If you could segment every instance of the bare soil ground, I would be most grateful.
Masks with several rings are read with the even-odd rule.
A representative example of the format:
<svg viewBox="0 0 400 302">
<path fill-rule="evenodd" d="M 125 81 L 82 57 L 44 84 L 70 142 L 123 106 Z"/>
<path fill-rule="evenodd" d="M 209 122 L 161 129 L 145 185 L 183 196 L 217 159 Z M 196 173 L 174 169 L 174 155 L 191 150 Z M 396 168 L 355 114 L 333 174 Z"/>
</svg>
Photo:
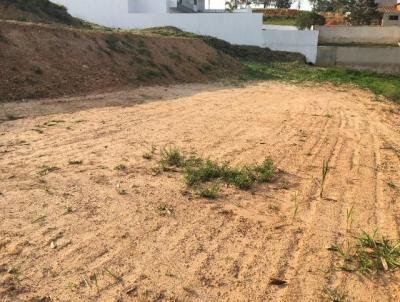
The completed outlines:
<svg viewBox="0 0 400 302">
<path fill-rule="evenodd" d="M 399 273 L 389 273 L 369 276 L 336 270 L 336 256 L 326 248 L 341 243 L 362 231 L 373 232 L 377 227 L 387 238 L 398 239 L 400 179 L 400 114 L 397 105 L 373 101 L 374 97 L 365 91 L 313 85 L 309 87 L 270 82 L 243 87 L 202 84 L 145 88 L 71 99 L 46 100 L 3 104 L 4 113 L 19 119 L 0 123 L 0 298 L 5 301 L 322 301 L 326 287 L 348 293 L 349 301 L 399 301 Z M 198 197 L 187 190 L 180 173 L 166 172 L 156 175 L 152 168 L 157 166 L 158 154 L 150 161 L 142 156 L 153 144 L 159 148 L 172 143 L 187 152 L 194 151 L 203 156 L 236 164 L 250 164 L 271 156 L 283 172 L 274 183 L 256 186 L 248 192 L 225 187 L 219 200 L 211 201 Z M 329 159 L 330 170 L 326 180 L 323 198 L 319 198 L 322 162 Z M 272 278 L 286 280 L 280 287 L 270 283 Z M 117 165 L 125 165 L 126 169 L 115 170 Z"/>
</svg>

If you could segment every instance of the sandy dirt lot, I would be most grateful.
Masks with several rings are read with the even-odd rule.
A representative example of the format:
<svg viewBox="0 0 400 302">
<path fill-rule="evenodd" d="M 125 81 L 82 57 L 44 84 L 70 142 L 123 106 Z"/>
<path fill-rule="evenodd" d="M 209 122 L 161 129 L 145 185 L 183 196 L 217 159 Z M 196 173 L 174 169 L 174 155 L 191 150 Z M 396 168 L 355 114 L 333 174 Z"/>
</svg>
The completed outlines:
<svg viewBox="0 0 400 302">
<path fill-rule="evenodd" d="M 19 119 L 0 122 L 0 301 L 324 301 L 324 289 L 337 289 L 348 294 L 349 301 L 400 301 L 398 272 L 367 277 L 357 273 L 336 270 L 337 256 L 327 249 L 332 245 L 343 243 L 362 231 L 373 232 L 376 228 L 388 238 L 398 239 L 400 180 L 400 116 L 398 107 L 385 102 L 377 102 L 371 94 L 363 91 L 325 86 L 299 86 L 270 82 L 243 87 L 206 84 L 145 88 L 104 95 L 5 104 L 0 110 Z M 271 156 L 282 172 L 274 183 L 256 186 L 248 192 L 226 187 L 216 202 L 201 198 L 188 191 L 180 173 L 172 172 L 154 173 L 158 158 L 157 152 L 152 160 L 143 159 L 143 154 L 154 144 L 158 149 L 172 143 L 187 152 L 195 151 L 202 156 L 238 164 L 250 164 Z M 319 197 L 322 162 L 328 159 L 330 168 L 325 184 L 323 198 Z M 273 278 L 284 280 L 288 283 L 278 286 L 270 283 Z M 125 170 L 115 170 L 118 165 L 126 166 Z"/>
</svg>

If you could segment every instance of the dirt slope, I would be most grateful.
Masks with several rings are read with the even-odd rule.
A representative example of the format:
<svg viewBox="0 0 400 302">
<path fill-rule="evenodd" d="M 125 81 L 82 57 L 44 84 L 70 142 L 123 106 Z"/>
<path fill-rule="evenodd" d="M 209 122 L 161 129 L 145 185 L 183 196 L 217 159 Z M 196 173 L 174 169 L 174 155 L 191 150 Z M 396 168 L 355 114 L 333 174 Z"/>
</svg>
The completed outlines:
<svg viewBox="0 0 400 302">
<path fill-rule="evenodd" d="M 27 98 L 36 98 L 65 95 L 71 95 L 99 90 L 115 89 L 124 86 L 133 86 L 205 81 L 223 76 L 227 73 L 233 74 L 241 68 L 240 63 L 234 59 L 215 50 L 199 39 L 182 37 L 161 37 L 137 35 L 130 33 L 72 29 L 66 27 L 38 25 L 28 23 L 0 21 L 0 85 L 0 101 Z"/>
<path fill-rule="evenodd" d="M 0 124 L 0 233 L 0 295 L 6 301 L 27 301 L 35 297 L 43 301 L 157 301 L 325 301 L 323 290 L 329 288 L 347 292 L 349 301 L 399 301 L 398 272 L 369 277 L 335 270 L 337 257 L 326 248 L 349 239 L 363 230 L 371 232 L 378 228 L 382 234 L 391 239 L 399 239 L 400 133 L 399 108 L 394 105 L 374 102 L 372 95 L 356 90 L 337 89 L 326 86 L 302 87 L 270 82 L 242 88 L 218 85 L 189 85 L 166 88 L 147 88 L 84 98 L 49 100 L 4 105 L 5 112 L 26 118 Z M 226 188 L 218 200 L 213 202 L 188 194 L 180 173 L 168 172 L 155 175 L 156 158 L 149 161 L 142 157 L 152 144 L 160 148 L 171 142 L 188 152 L 193 150 L 206 157 L 238 163 L 258 162 L 270 155 L 285 173 L 273 184 L 258 186 L 249 192 Z M 319 197 L 322 160 L 328 160 L 331 168 L 326 180 L 324 198 Z M 287 286 L 270 285 L 271 277 L 286 280 Z M 43 174 L 43 165 L 60 168 Z M 126 165 L 126 171 L 114 170 L 120 164 Z M 91 108 L 96 102 L 101 108 Z M 74 165 L 68 161 L 83 162 Z"/>
</svg>

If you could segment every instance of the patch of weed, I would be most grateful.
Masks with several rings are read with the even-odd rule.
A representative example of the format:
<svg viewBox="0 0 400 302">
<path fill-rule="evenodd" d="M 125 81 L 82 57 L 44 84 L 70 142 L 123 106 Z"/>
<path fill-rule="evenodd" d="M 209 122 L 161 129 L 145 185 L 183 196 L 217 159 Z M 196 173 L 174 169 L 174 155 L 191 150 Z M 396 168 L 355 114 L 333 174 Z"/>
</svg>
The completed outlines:
<svg viewBox="0 0 400 302">
<path fill-rule="evenodd" d="M 233 167 L 227 162 L 221 163 L 208 159 L 202 159 L 194 154 L 187 156 L 176 147 L 170 146 L 161 150 L 160 159 L 159 163 L 162 170 L 166 171 L 170 170 L 183 171 L 185 181 L 188 186 L 197 189 L 200 196 L 210 198 L 217 198 L 220 183 L 224 183 L 227 185 L 231 185 L 243 190 L 249 190 L 256 182 L 261 183 L 270 182 L 274 179 L 277 170 L 271 158 L 266 158 L 261 164 L 239 167 Z M 204 186 L 206 184 L 210 186 Z"/>
<path fill-rule="evenodd" d="M 43 134 L 45 132 L 43 130 L 36 128 L 32 128 L 31 130 L 36 132 L 40 134 Z"/>
<path fill-rule="evenodd" d="M 204 198 L 211 199 L 217 199 L 219 195 L 220 186 L 218 183 L 214 183 L 208 186 L 199 188 L 198 192 L 199 196 Z"/>
<path fill-rule="evenodd" d="M 136 52 L 143 56 L 151 58 L 152 56 L 152 54 L 150 50 L 143 46 L 143 47 L 136 48 Z"/>
<path fill-rule="evenodd" d="M 114 169 L 114 170 L 121 171 L 125 171 L 127 170 L 127 166 L 124 164 L 121 164 L 117 165 Z"/>
<path fill-rule="evenodd" d="M 185 180 L 188 186 L 195 186 L 207 182 L 219 180 L 229 185 L 232 185 L 240 189 L 246 190 L 251 188 L 256 182 L 270 182 L 275 174 L 275 168 L 271 159 L 266 159 L 261 165 L 247 166 L 239 168 L 230 166 L 227 162 L 219 164 L 211 160 L 202 161 L 198 166 L 194 166 L 186 165 L 185 174 Z"/>
<path fill-rule="evenodd" d="M 117 275 L 110 270 L 106 268 L 104 268 L 104 272 L 108 275 L 113 278 L 118 282 L 123 282 L 123 278 L 122 277 Z"/>
<path fill-rule="evenodd" d="M 143 158 L 149 160 L 151 160 L 153 157 L 157 148 L 155 147 L 157 146 L 153 145 L 143 154 Z"/>
<path fill-rule="evenodd" d="M 175 72 L 169 65 L 163 64 L 161 66 L 169 75 L 174 76 L 175 74 Z"/>
<path fill-rule="evenodd" d="M 227 176 L 225 181 L 229 184 L 231 184 L 238 188 L 243 190 L 247 190 L 251 188 L 257 180 L 253 170 L 247 167 L 244 167 L 238 170 L 236 169 L 230 169 L 228 165 L 226 170 L 225 172 Z"/>
<path fill-rule="evenodd" d="M 328 161 L 324 160 L 323 162 L 322 171 L 321 185 L 320 196 L 322 199 L 323 195 L 324 186 L 330 167 L 329 169 Z"/>
<path fill-rule="evenodd" d="M 331 83 L 335 85 L 347 84 L 352 84 L 362 89 L 366 89 L 371 91 L 377 95 L 382 95 L 396 102 L 400 102 L 400 77 L 395 75 L 390 75 L 382 74 L 366 71 L 359 71 L 340 68 L 330 68 L 310 66 L 297 62 L 283 62 L 261 63 L 250 62 L 245 64 L 247 67 L 240 77 L 243 80 L 278 80 L 301 83 L 304 82 Z"/>
<path fill-rule="evenodd" d="M 121 53 L 125 53 L 126 52 L 125 48 L 124 48 L 120 38 L 114 34 L 110 34 L 106 37 L 105 41 L 108 49 L 112 50 L 113 51 Z"/>
<path fill-rule="evenodd" d="M 34 74 L 41 75 L 43 74 L 43 70 L 38 66 L 35 66 L 33 69 L 33 71 L 36 73 Z"/>
<path fill-rule="evenodd" d="M 11 274 L 12 275 L 19 275 L 20 273 L 18 269 L 19 268 L 12 266 L 14 267 L 10 267 L 7 271 L 7 273 Z"/>
<path fill-rule="evenodd" d="M 201 162 L 199 166 L 187 165 L 185 172 L 185 180 L 188 186 L 193 186 L 200 183 L 204 182 L 208 182 L 220 178 L 222 178 L 224 174 L 223 167 L 214 162 L 210 160 L 206 160 Z"/>
<path fill-rule="evenodd" d="M 181 151 L 177 148 L 173 146 L 169 146 L 161 150 L 161 158 L 160 162 L 161 166 L 166 168 L 171 167 L 183 167 L 185 164 L 185 157 Z"/>
<path fill-rule="evenodd" d="M 66 205 L 65 210 L 63 214 L 65 215 L 73 213 L 73 211 L 72 207 L 68 206 L 67 207 Z"/>
<path fill-rule="evenodd" d="M 43 165 L 39 171 L 38 172 L 38 173 L 40 176 L 44 176 L 52 172 L 60 170 L 60 168 L 55 166 L 49 166 Z"/>
<path fill-rule="evenodd" d="M 0 43 L 8 43 L 8 41 L 6 37 L 1 33 L 0 34 Z"/>
<path fill-rule="evenodd" d="M 387 184 L 388 184 L 388 186 L 392 189 L 396 190 L 397 189 L 397 185 L 395 183 L 392 179 L 390 179 Z"/>
<path fill-rule="evenodd" d="M 339 290 L 335 289 L 326 288 L 324 291 L 324 295 L 326 298 L 327 299 L 332 302 L 345 302 L 347 299 L 347 294 L 345 293 L 340 292 Z"/>
<path fill-rule="evenodd" d="M 178 52 L 168 51 L 168 55 L 171 59 L 176 61 L 180 61 L 182 60 L 181 56 Z"/>
<path fill-rule="evenodd" d="M 137 78 L 140 81 L 145 81 L 150 79 L 163 78 L 165 77 L 165 75 L 164 71 L 160 70 L 156 70 L 148 69 L 147 70 L 143 70 L 138 73 Z"/>
<path fill-rule="evenodd" d="M 80 165 L 84 162 L 81 160 L 69 160 L 68 163 L 70 165 Z"/>
<path fill-rule="evenodd" d="M 168 204 L 164 203 L 161 203 L 158 207 L 157 209 L 159 214 L 162 216 L 171 215 L 173 213 L 172 206 L 171 208 Z"/>
<path fill-rule="evenodd" d="M 42 215 L 37 218 L 31 221 L 33 222 L 30 223 L 34 224 L 32 223 L 43 222 L 47 217 L 47 215 Z"/>
<path fill-rule="evenodd" d="M 259 165 L 257 165 L 254 167 L 255 173 L 256 171 L 259 175 L 258 179 L 262 182 L 270 182 L 274 177 L 276 173 L 276 168 L 274 164 L 272 159 L 268 157 Z"/>
<path fill-rule="evenodd" d="M 365 274 L 381 271 L 391 271 L 400 267 L 400 241 L 391 241 L 384 238 L 377 239 L 377 230 L 371 235 L 365 232 L 354 238 L 356 239 L 356 243 L 345 248 L 344 247 L 334 246 L 329 249 L 335 252 L 342 258 L 343 262 L 342 269 L 348 271 L 358 271 Z"/>
<path fill-rule="evenodd" d="M 119 195 L 127 195 L 128 193 L 128 191 L 126 189 L 122 188 L 119 186 L 118 187 L 117 185 L 116 190 Z"/>
<path fill-rule="evenodd" d="M 202 65 L 197 67 L 197 68 L 201 73 L 205 74 L 212 70 L 213 66 L 209 64 L 204 64 Z"/>
</svg>

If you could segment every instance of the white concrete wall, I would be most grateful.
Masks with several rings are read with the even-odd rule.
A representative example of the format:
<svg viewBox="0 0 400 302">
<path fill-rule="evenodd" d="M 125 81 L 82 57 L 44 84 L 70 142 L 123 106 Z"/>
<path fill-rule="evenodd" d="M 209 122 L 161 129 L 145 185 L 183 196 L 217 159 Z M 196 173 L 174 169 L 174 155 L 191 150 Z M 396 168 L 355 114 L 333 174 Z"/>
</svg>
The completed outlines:
<svg viewBox="0 0 400 302">
<path fill-rule="evenodd" d="M 225 9 L 225 6 L 226 0 L 205 0 L 206 2 L 206 9 L 210 9 L 223 10 Z"/>
<path fill-rule="evenodd" d="M 128 12 L 131 13 L 167 13 L 168 9 L 167 4 L 170 4 L 165 0 L 128 0 Z M 101 4 L 100 0 L 98 3 Z"/>
<path fill-rule="evenodd" d="M 163 13 L 153 14 L 128 13 L 128 0 L 52 0 L 55 2 L 66 6 L 73 15 L 91 22 L 110 27 L 127 29 L 156 27 L 161 26 L 174 26 L 186 31 L 202 35 L 207 35 L 219 38 L 233 44 L 260 46 L 282 51 L 299 52 L 306 56 L 308 62 L 315 63 L 317 53 L 318 35 L 318 31 L 301 31 L 296 29 L 285 27 L 263 27 L 262 22 L 262 14 L 248 13 L 216 13 L 178 14 Z"/>
<path fill-rule="evenodd" d="M 361 43 L 393 44 L 397 44 L 400 40 L 400 26 L 389 26 L 385 27 L 377 26 L 339 26 L 329 27 L 323 26 L 318 28 L 319 32 L 319 40 L 320 44 L 330 44 Z"/>
<path fill-rule="evenodd" d="M 52 0 L 55 2 L 66 6 L 71 14 L 91 22 L 110 27 L 127 29 L 156 27 L 161 26 L 174 26 L 186 31 L 198 34 L 213 36 L 227 41 L 234 44 L 253 45 L 262 46 L 263 40 L 261 29 L 262 19 L 262 14 L 240 13 L 209 13 L 187 14 L 128 14 L 128 0 L 122 0 Z"/>
<path fill-rule="evenodd" d="M 169 8 L 176 8 L 177 6 L 177 0 L 168 0 L 168 4 L 167 4 Z"/>
<path fill-rule="evenodd" d="M 317 55 L 318 35 L 318 31 L 314 30 L 304 30 L 304 31 L 283 26 L 281 29 L 279 26 L 264 26 L 263 32 L 264 44 L 263 46 L 271 49 L 272 50 L 276 50 L 294 52 L 298 52 L 304 55 L 308 62 L 315 64 Z"/>
</svg>

